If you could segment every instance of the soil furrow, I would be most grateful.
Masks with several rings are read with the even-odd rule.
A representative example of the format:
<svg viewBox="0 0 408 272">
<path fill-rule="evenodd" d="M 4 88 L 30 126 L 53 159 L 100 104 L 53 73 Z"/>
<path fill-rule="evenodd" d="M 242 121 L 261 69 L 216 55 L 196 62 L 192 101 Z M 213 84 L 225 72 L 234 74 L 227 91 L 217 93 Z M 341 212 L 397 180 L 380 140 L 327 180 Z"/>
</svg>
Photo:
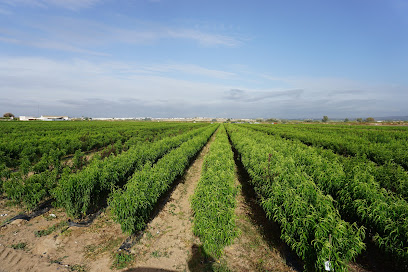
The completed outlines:
<svg viewBox="0 0 408 272">
<path fill-rule="evenodd" d="M 193 245 L 199 241 L 193 234 L 192 229 L 193 213 L 190 206 L 190 199 L 200 178 L 203 161 L 216 134 L 214 134 L 198 155 L 184 175 L 175 185 L 163 207 L 151 221 L 146 228 L 142 237 L 130 251 L 136 255 L 136 260 L 129 271 L 184 271 L 188 269 L 188 261 L 191 257 L 193 249 Z"/>
</svg>

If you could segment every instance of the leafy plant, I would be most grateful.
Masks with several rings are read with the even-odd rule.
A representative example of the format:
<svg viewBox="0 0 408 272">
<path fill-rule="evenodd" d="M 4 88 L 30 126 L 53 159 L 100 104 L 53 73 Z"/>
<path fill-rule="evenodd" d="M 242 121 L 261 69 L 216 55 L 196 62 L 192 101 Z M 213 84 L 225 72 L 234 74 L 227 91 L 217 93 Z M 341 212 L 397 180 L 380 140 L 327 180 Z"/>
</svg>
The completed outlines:
<svg viewBox="0 0 408 272">
<path fill-rule="evenodd" d="M 130 264 L 133 262 L 134 258 L 135 258 L 133 254 L 122 252 L 118 252 L 120 253 L 115 253 L 113 259 L 113 263 L 111 268 L 117 269 L 121 269 L 125 268 Z"/>
<path fill-rule="evenodd" d="M 222 124 L 217 133 L 215 141 L 211 145 L 209 152 L 204 159 L 201 177 L 192 199 L 192 208 L 194 212 L 194 232 L 200 239 L 203 244 L 203 248 L 206 254 L 218 259 L 221 256 L 223 248 L 227 245 L 231 244 L 233 240 L 237 235 L 237 231 L 235 223 L 235 212 L 237 188 L 235 184 L 234 162 L 233 153 L 226 134 L 224 126 Z"/>
</svg>

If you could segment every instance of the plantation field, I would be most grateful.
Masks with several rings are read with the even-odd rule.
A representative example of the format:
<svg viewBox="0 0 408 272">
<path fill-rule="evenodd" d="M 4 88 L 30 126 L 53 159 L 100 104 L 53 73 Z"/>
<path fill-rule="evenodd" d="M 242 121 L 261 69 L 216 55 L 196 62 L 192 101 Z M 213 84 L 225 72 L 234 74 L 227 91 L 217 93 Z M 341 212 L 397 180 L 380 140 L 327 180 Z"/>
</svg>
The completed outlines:
<svg viewBox="0 0 408 272">
<path fill-rule="evenodd" d="M 46 271 L 62 270 L 73 271 L 134 271 L 203 271 L 408 271 L 408 130 L 404 127 L 325 125 L 212 124 L 206 123 L 161 123 L 120 121 L 115 122 L 0 122 L 0 265 L 0 271 Z"/>
</svg>

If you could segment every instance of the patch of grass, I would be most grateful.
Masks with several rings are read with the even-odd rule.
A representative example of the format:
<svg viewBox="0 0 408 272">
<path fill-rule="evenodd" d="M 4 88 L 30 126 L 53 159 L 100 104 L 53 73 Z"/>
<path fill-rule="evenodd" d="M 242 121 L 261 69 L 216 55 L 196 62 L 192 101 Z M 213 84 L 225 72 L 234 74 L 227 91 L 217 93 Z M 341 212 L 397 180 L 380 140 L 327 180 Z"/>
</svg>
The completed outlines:
<svg viewBox="0 0 408 272">
<path fill-rule="evenodd" d="M 87 269 L 85 265 L 82 265 L 76 264 L 72 266 L 70 266 L 70 271 L 85 272 L 87 271 Z"/>
<path fill-rule="evenodd" d="M 120 245 L 123 239 L 122 238 L 118 238 L 114 239 L 115 238 L 108 237 L 105 241 L 99 244 L 95 245 L 96 244 L 87 245 L 85 248 L 85 257 L 90 259 L 94 259 L 97 256 L 105 252 L 107 252 L 112 250 Z"/>
<path fill-rule="evenodd" d="M 42 216 L 44 217 L 46 221 L 50 221 L 56 219 L 56 217 L 49 215 L 44 216 L 46 215 Z"/>
<path fill-rule="evenodd" d="M 169 213 L 173 215 L 176 215 L 175 210 L 176 209 L 176 205 L 173 203 L 171 203 L 169 207 Z"/>
<path fill-rule="evenodd" d="M 59 258 L 54 260 L 50 260 L 50 263 L 53 264 L 53 263 L 60 264 L 62 263 L 63 259 L 67 258 L 69 256 L 63 256 L 65 257 L 61 257 Z"/>
<path fill-rule="evenodd" d="M 157 251 L 153 251 L 151 255 L 156 258 L 165 257 L 169 258 L 169 253 L 166 251 L 162 252 L 159 250 L 155 250 Z"/>
<path fill-rule="evenodd" d="M 160 251 L 156 250 L 157 251 L 153 251 L 152 254 L 153 257 L 157 258 L 161 257 L 161 255 Z"/>
<path fill-rule="evenodd" d="M 122 252 L 118 252 L 120 253 L 115 253 L 113 258 L 114 260 L 112 265 L 111 268 L 118 269 L 122 269 L 126 267 L 131 263 L 132 263 L 135 257 L 133 254 Z"/>
<path fill-rule="evenodd" d="M 17 244 L 13 244 L 10 246 L 14 249 L 20 249 L 24 250 L 26 248 L 27 244 L 24 242 L 22 242 Z"/>
<path fill-rule="evenodd" d="M 64 227 L 65 226 L 67 226 L 67 222 L 66 221 L 62 221 L 62 222 L 55 224 L 52 226 L 44 230 L 36 231 L 34 233 L 36 237 L 42 237 L 50 234 L 55 231 Z"/>
<path fill-rule="evenodd" d="M 217 272 L 229 272 L 232 271 L 228 268 L 226 263 L 224 262 L 218 262 L 220 261 L 213 263 L 212 267 L 212 271 Z"/>
<path fill-rule="evenodd" d="M 146 234 L 146 238 L 149 240 L 153 238 L 153 234 L 152 236 L 151 232 L 147 231 Z"/>
<path fill-rule="evenodd" d="M 69 227 L 64 228 L 61 232 L 61 235 L 66 236 L 70 236 L 72 232 L 72 229 L 69 229 Z"/>
</svg>

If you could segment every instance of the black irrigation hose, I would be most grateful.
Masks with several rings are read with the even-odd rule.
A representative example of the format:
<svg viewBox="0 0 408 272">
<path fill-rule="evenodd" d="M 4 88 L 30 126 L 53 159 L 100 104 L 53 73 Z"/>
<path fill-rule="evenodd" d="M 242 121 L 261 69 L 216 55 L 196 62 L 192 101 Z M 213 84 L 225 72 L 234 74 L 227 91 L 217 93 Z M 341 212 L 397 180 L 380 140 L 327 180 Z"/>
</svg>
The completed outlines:
<svg viewBox="0 0 408 272">
<path fill-rule="evenodd" d="M 89 215 L 87 219 L 83 221 L 77 222 L 75 222 L 70 219 L 69 218 L 67 223 L 69 227 L 74 227 L 72 226 L 79 227 L 89 227 L 98 216 L 102 213 L 102 209 L 97 212 L 93 214 Z"/>
<path fill-rule="evenodd" d="M 139 231 L 138 234 L 133 234 L 126 238 L 126 239 L 122 244 L 117 251 L 119 252 L 123 250 L 124 251 L 130 252 L 130 248 L 131 248 L 143 237 L 144 231 Z"/>
<path fill-rule="evenodd" d="M 0 226 L 1 227 L 5 226 L 18 219 L 22 219 L 28 221 L 49 211 L 51 207 L 51 202 L 52 204 L 53 199 L 52 199 L 45 201 L 45 202 L 38 206 L 38 208 L 31 213 L 27 215 L 28 214 L 19 214 L 6 221 L 5 223 Z"/>
<path fill-rule="evenodd" d="M 34 218 L 46 213 L 50 210 L 52 202 L 55 199 L 51 199 L 43 203 L 35 210 L 31 213 L 27 215 L 22 213 L 15 216 L 9 219 L 3 224 L 0 227 L 1 227 L 5 226 L 18 219 L 29 221 Z M 68 219 L 67 223 L 68 227 L 89 227 L 93 222 L 102 212 L 102 210 L 99 210 L 99 211 L 91 215 L 89 215 L 87 219 L 83 221 L 79 222 L 75 222 L 70 219 Z"/>
</svg>

